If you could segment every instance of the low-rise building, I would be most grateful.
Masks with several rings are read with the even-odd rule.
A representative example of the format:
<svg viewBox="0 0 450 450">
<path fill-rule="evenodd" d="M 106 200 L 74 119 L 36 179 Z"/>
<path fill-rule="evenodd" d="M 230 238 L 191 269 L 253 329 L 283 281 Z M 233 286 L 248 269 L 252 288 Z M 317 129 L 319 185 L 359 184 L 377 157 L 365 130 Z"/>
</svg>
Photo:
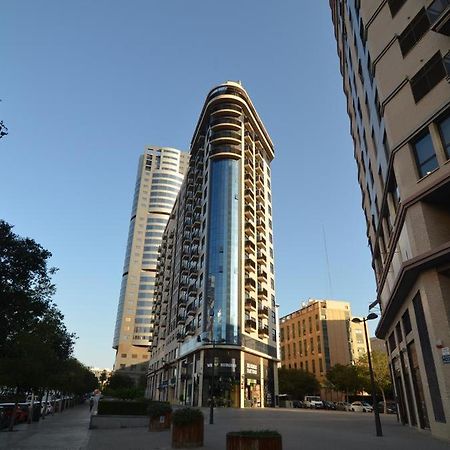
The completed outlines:
<svg viewBox="0 0 450 450">
<path fill-rule="evenodd" d="M 349 303 L 343 301 L 310 299 L 307 303 L 304 303 L 300 309 L 280 318 L 280 329 L 281 363 L 282 367 L 300 369 L 313 373 L 320 382 L 324 380 L 328 369 L 336 364 L 348 365 L 354 363 L 366 353 L 366 346 L 363 323 L 351 323 L 351 309 Z"/>
</svg>

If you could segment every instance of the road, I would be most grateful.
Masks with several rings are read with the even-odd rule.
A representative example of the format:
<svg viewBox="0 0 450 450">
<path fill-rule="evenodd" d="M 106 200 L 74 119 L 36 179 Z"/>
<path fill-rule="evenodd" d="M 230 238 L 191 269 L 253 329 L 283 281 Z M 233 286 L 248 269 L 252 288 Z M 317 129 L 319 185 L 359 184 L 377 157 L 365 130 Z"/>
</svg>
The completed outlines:
<svg viewBox="0 0 450 450">
<path fill-rule="evenodd" d="M 409 450 L 448 450 L 450 444 L 432 438 L 428 432 L 423 432 L 398 424 L 395 416 L 381 416 L 384 437 L 375 437 L 373 415 L 364 413 L 278 409 L 258 410 L 254 409 L 218 409 L 215 414 L 215 425 L 205 424 L 205 450 L 225 450 L 225 432 L 249 429 L 270 429 L 280 431 L 283 439 L 283 450 L 362 450 L 397 450 L 405 448 Z M 70 450 L 74 449 L 103 450 L 142 450 L 162 450 L 171 449 L 169 431 L 150 433 L 144 428 L 104 430 L 88 430 L 89 418 L 89 408 L 83 405 L 63 412 L 37 424 L 19 425 L 14 433 L 0 432 L 0 448 L 18 449 L 47 449 Z M 207 410 L 204 410 L 206 422 L 208 417 Z"/>
</svg>

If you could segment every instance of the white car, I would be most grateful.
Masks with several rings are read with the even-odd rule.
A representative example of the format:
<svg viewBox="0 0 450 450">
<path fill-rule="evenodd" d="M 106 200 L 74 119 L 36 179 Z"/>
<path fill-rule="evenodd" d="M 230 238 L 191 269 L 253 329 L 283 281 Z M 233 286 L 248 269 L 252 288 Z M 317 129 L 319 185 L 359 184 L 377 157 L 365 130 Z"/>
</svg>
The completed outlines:
<svg viewBox="0 0 450 450">
<path fill-rule="evenodd" d="M 358 412 L 373 412 L 373 409 L 371 405 L 366 402 L 356 401 L 351 404 L 351 411 Z"/>
<path fill-rule="evenodd" d="M 318 396 L 305 396 L 304 399 L 304 404 L 306 408 L 317 409 L 322 409 L 324 406 L 322 401 L 320 397 Z"/>
</svg>

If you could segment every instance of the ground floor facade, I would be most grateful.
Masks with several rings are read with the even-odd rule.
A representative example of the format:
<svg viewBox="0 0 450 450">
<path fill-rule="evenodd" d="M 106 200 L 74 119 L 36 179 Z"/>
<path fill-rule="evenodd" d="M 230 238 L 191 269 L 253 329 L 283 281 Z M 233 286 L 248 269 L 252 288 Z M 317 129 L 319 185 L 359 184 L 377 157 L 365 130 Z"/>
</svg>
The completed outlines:
<svg viewBox="0 0 450 450">
<path fill-rule="evenodd" d="M 397 311 L 390 318 L 387 326 L 382 327 L 382 334 L 378 333 L 380 337 L 386 338 L 389 355 L 390 368 L 399 407 L 399 417 L 402 423 L 425 430 L 431 430 L 432 434 L 443 439 L 450 440 L 450 286 L 450 271 L 447 265 L 423 270 L 417 271 L 403 295 Z M 389 308 L 384 314 L 390 314 Z"/>
<path fill-rule="evenodd" d="M 277 360 L 239 348 L 214 346 L 204 347 L 184 356 L 169 364 L 164 364 L 158 369 L 148 373 L 147 396 L 152 399 L 198 407 L 210 405 L 211 393 L 214 398 L 214 405 L 219 406 L 240 408 L 245 407 L 270 407 L 275 406 L 275 398 L 278 393 Z"/>
</svg>

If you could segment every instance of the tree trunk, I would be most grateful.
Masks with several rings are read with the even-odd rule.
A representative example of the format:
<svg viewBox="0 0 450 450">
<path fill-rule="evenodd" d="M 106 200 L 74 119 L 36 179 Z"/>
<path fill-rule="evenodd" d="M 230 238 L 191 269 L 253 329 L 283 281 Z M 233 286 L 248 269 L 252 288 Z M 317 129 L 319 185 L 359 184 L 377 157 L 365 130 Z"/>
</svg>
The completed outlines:
<svg viewBox="0 0 450 450">
<path fill-rule="evenodd" d="M 19 398 L 19 392 L 20 391 L 16 390 L 15 401 L 14 407 L 12 412 L 9 426 L 8 430 L 11 431 L 13 431 L 14 426 L 15 422 L 18 404 Z"/>
<path fill-rule="evenodd" d="M 27 419 L 27 423 L 30 424 L 31 424 L 32 420 L 32 417 L 34 405 L 34 401 L 35 397 L 34 390 L 32 392 L 31 401 L 30 405 L 28 410 L 29 410 L 28 416 Z"/>
<path fill-rule="evenodd" d="M 384 389 L 382 389 L 380 388 L 381 393 L 382 393 L 384 409 L 384 414 L 387 414 L 387 405 Z"/>
<path fill-rule="evenodd" d="M 47 413 L 47 408 L 48 410 L 47 406 L 48 398 L 48 388 L 46 391 L 46 395 L 44 403 L 44 412 L 42 418 L 44 421 L 45 419 L 45 417 Z M 42 406 L 41 404 L 41 408 L 42 410 Z"/>
</svg>

